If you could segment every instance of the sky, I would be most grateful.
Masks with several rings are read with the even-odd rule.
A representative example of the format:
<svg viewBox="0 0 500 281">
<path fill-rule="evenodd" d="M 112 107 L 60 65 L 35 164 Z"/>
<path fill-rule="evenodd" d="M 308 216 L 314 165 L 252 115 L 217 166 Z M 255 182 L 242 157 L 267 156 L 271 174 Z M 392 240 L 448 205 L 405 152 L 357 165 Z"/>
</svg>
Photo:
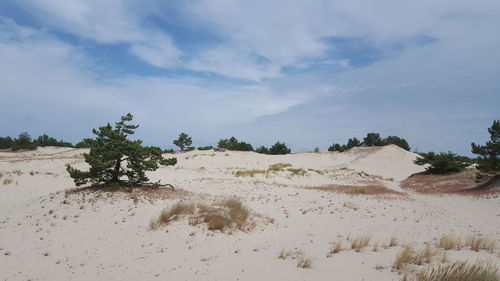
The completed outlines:
<svg viewBox="0 0 500 281">
<path fill-rule="evenodd" d="M 316 146 L 325 151 L 331 143 L 345 143 L 349 137 L 363 138 L 368 132 L 379 132 L 382 136 L 395 135 L 406 139 L 414 151 L 449 151 L 470 156 L 470 142 L 483 143 L 489 139 L 487 129 L 500 114 L 500 2 L 496 0 L 463 1 L 459 0 L 422 1 L 380 0 L 255 0 L 251 1 L 217 0 L 1 0 L 0 5 L 0 136 L 15 136 L 25 131 L 34 136 L 45 134 L 74 143 L 91 135 L 91 129 L 119 119 L 128 112 L 133 113 L 135 123 L 139 124 L 135 137 L 143 139 L 145 144 L 171 149 L 173 140 L 183 131 L 191 135 L 195 146 L 216 145 L 219 139 L 233 136 L 257 146 L 283 141 L 296 152 L 313 150 Z"/>
</svg>

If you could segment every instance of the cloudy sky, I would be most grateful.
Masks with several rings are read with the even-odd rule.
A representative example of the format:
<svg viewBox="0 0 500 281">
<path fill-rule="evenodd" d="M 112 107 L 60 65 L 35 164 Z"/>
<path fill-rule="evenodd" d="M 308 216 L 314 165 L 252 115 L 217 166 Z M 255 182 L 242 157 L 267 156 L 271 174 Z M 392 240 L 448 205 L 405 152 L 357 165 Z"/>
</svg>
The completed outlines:
<svg viewBox="0 0 500 281">
<path fill-rule="evenodd" d="M 371 0 L 261 0 L 245 1 L 223 0 L 1 0 L 0 5 L 0 135 L 16 136 L 25 130 L 34 136 L 44 133 L 74 142 L 91 135 L 91 129 L 131 112 L 140 126 L 136 134 L 148 144 L 171 148 L 173 139 L 182 131 L 192 136 L 196 146 L 216 144 L 218 139 L 233 136 L 256 145 L 270 145 L 278 140 L 285 141 L 295 151 L 308 151 L 317 146 L 324 150 L 333 142 L 344 143 L 350 136 L 361 138 L 369 132 L 405 137 L 415 151 L 451 151 L 469 155 L 471 141 L 484 142 L 488 137 L 487 129 L 494 119 L 500 119 L 500 6 L 497 0 L 462 1 L 458 0 L 429 1 Z"/>
</svg>

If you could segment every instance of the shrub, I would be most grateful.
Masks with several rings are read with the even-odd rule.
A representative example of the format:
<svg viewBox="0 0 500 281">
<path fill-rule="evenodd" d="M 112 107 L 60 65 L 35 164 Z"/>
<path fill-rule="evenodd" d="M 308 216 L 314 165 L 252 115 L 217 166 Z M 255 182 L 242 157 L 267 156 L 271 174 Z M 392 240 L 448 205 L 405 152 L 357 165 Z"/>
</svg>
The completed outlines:
<svg viewBox="0 0 500 281">
<path fill-rule="evenodd" d="M 261 146 L 254 151 L 261 154 L 269 154 L 269 150 L 268 148 L 264 146 Z"/>
<path fill-rule="evenodd" d="M 426 172 L 432 174 L 441 174 L 459 172 L 463 170 L 470 165 L 470 160 L 466 157 L 459 156 L 450 152 L 437 154 L 433 152 L 427 153 L 420 153 L 420 155 L 414 162 L 415 164 L 422 165 L 428 164 L 430 165 L 426 168 Z"/>
<path fill-rule="evenodd" d="M 31 136 L 26 132 L 24 132 L 19 134 L 17 139 L 15 139 L 13 143 L 11 148 L 14 150 L 29 149 L 36 149 L 36 145 L 32 142 Z"/>
<path fill-rule="evenodd" d="M 393 144 L 398 146 L 408 151 L 410 151 L 410 147 L 407 141 L 403 138 L 402 138 L 395 136 L 389 136 L 385 138 L 382 141 L 384 145 Z"/>
<path fill-rule="evenodd" d="M 8 137 L 0 137 L 0 149 L 7 149 L 12 148 L 14 141 L 11 137 L 7 136 Z"/>
<path fill-rule="evenodd" d="M 211 146 L 202 146 L 204 147 L 199 147 L 196 149 L 201 150 L 210 150 L 214 148 Z"/>
<path fill-rule="evenodd" d="M 495 120 L 490 128 L 487 129 L 490 134 L 490 141 L 487 141 L 485 145 L 481 146 L 474 143 L 471 144 L 473 153 L 479 155 L 479 157 L 477 160 L 478 165 L 477 167 L 480 172 L 479 177 L 486 175 L 497 175 L 500 171 L 500 120 Z"/>
<path fill-rule="evenodd" d="M 234 137 L 232 137 L 228 139 L 223 139 L 219 140 L 218 145 L 219 148 L 224 148 L 229 150 L 240 151 L 253 151 L 253 149 L 252 145 L 245 142 L 240 142 Z"/>
<path fill-rule="evenodd" d="M 285 143 L 280 143 L 279 141 L 277 142 L 269 148 L 269 153 L 267 154 L 276 155 L 280 155 L 287 154 L 291 153 L 291 149 L 286 146 Z"/>
<path fill-rule="evenodd" d="M 381 146 L 385 144 L 381 138 L 379 133 L 368 133 L 366 137 L 363 140 L 363 141 L 362 145 L 365 146 L 371 147 L 372 146 Z"/>
<path fill-rule="evenodd" d="M 328 149 L 328 151 L 334 151 L 343 152 L 347 149 L 345 145 L 342 145 L 335 143 L 331 145 Z"/>
</svg>

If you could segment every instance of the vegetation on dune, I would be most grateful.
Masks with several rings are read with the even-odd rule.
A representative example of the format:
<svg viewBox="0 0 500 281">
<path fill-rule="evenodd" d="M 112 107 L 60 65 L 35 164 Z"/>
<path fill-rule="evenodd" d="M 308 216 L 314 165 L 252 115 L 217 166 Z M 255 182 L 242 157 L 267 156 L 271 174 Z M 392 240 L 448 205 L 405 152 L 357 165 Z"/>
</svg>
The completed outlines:
<svg viewBox="0 0 500 281">
<path fill-rule="evenodd" d="M 218 143 L 218 148 L 222 148 L 230 150 L 239 151 L 253 151 L 253 148 L 251 144 L 242 141 L 238 141 L 235 137 L 232 137 L 228 139 L 220 139 Z"/>
<path fill-rule="evenodd" d="M 474 143 L 471 144 L 473 153 L 479 155 L 479 157 L 477 160 L 478 165 L 477 168 L 480 172 L 478 175 L 479 178 L 486 176 L 498 176 L 500 173 L 500 120 L 495 120 L 490 128 L 487 129 L 490 135 L 490 141 L 487 141 L 485 145 L 478 145 Z"/>
<path fill-rule="evenodd" d="M 163 210 L 158 217 L 152 220 L 149 225 L 149 229 L 154 230 L 167 225 L 171 222 L 179 219 L 185 216 L 189 216 L 189 225 L 197 225 L 205 222 L 208 230 L 218 230 L 222 231 L 226 229 L 237 229 L 242 230 L 247 228 L 247 224 L 250 212 L 242 203 L 239 199 L 234 198 L 230 198 L 215 203 L 211 205 L 188 203 L 181 203 L 174 204 L 171 208 Z"/>
<path fill-rule="evenodd" d="M 181 133 L 177 139 L 173 141 L 173 144 L 179 147 L 181 151 L 195 149 L 190 147 L 192 144 L 192 140 L 190 136 L 185 133 Z"/>
<path fill-rule="evenodd" d="M 46 146 L 69 147 L 73 147 L 72 143 L 61 140 L 58 140 L 45 134 L 40 136 L 33 140 L 29 133 L 24 132 L 19 134 L 17 138 L 12 138 L 8 136 L 6 137 L 0 137 L 0 149 L 25 150 L 31 150 L 35 149 L 40 146 L 44 147 Z"/>
<path fill-rule="evenodd" d="M 287 147 L 285 143 L 284 142 L 282 143 L 278 141 L 275 144 L 268 148 L 264 146 L 262 146 L 256 149 L 255 152 L 262 154 L 277 155 L 291 154 L 291 149 Z"/>
<path fill-rule="evenodd" d="M 336 151 L 341 152 L 346 151 L 354 147 L 360 147 L 364 146 L 365 147 L 382 146 L 392 144 L 396 145 L 408 151 L 411 149 L 407 141 L 403 138 L 395 136 L 389 136 L 385 138 L 381 138 L 379 133 L 368 133 L 365 138 L 361 141 L 356 138 L 350 138 L 346 144 L 341 144 L 335 143 L 331 145 L 328 149 L 328 151 Z"/>
<path fill-rule="evenodd" d="M 134 118 L 130 113 L 121 117 L 121 121 L 116 123 L 114 127 L 109 124 L 101 127 L 97 130 L 93 129 L 96 138 L 91 141 L 91 147 L 90 152 L 84 154 L 85 161 L 90 165 L 89 171 L 81 171 L 67 164 L 67 170 L 77 186 L 88 184 L 95 186 L 118 184 L 140 185 L 148 180 L 145 174 L 146 171 L 153 171 L 158 169 L 159 165 L 175 165 L 177 161 L 176 157 L 167 159 L 163 158 L 161 149 L 156 147 L 142 147 L 142 140 L 137 140 L 133 141 L 128 139 L 128 135 L 134 134 L 134 130 L 139 126 L 127 124 Z M 121 180 L 125 175 L 128 179 L 128 181 Z"/>
<path fill-rule="evenodd" d="M 437 154 L 433 152 L 427 153 L 420 153 L 419 157 L 414 161 L 415 164 L 420 165 L 430 165 L 426 167 L 426 173 L 433 174 L 442 174 L 459 172 L 463 170 L 468 167 L 471 163 L 470 159 L 466 157 L 456 155 L 451 152 Z"/>
<path fill-rule="evenodd" d="M 416 281 L 492 281 L 496 281 L 500 280 L 500 276 L 498 268 L 492 262 L 477 261 L 474 263 L 469 263 L 465 261 L 458 261 L 451 264 L 440 265 L 421 270 L 416 276 Z"/>
<path fill-rule="evenodd" d="M 197 147 L 198 150 L 209 150 L 213 149 L 213 146 L 205 146 L 201 147 Z"/>
</svg>

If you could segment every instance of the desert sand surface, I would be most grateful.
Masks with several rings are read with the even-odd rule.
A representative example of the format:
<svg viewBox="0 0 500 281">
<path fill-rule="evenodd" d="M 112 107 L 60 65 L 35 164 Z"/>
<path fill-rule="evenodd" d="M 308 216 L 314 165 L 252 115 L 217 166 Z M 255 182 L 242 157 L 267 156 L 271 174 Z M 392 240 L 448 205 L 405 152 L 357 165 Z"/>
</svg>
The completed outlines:
<svg viewBox="0 0 500 281">
<path fill-rule="evenodd" d="M 84 149 L 41 147 L 34 151 L 0 152 L 0 280 L 344 280 L 360 280 L 373 281 L 402 280 L 404 275 L 442 262 L 487 260 L 500 268 L 500 199 L 496 194 L 485 196 L 466 196 L 454 194 L 422 194 L 400 187 L 400 183 L 411 175 L 423 171 L 423 167 L 412 164 L 417 155 L 392 145 L 372 148 L 355 148 L 343 153 L 332 152 L 302 153 L 275 156 L 233 151 L 216 152 L 212 150 L 175 153 L 179 163 L 148 174 L 151 181 L 172 184 L 176 189 L 160 188 L 150 194 L 138 191 L 91 191 L 67 192 L 76 187 L 64 168 L 67 163 L 80 168 L 86 167 L 83 157 Z M 150 221 L 177 202 L 208 203 L 236 196 L 252 213 L 252 227 L 244 230 L 208 230 L 206 224 L 190 225 L 187 216 L 155 230 L 148 229 Z M 430 264 L 410 265 L 398 270 L 393 266 L 397 255 L 408 242 L 419 250 L 429 243 L 435 252 Z M 452 235 L 464 241 L 463 248 L 446 250 L 437 246 L 442 235 Z M 465 241 L 472 237 L 480 237 L 494 242 L 493 248 L 472 251 Z M 368 246 L 353 251 L 351 244 L 358 237 L 369 237 Z M 354 192 L 335 192 L 335 186 L 352 187 Z M 372 195 L 365 191 L 377 186 L 386 191 Z M 299 267 L 298 262 L 310 260 L 310 267 Z M 337 243 L 342 244 L 338 253 L 330 251 Z M 269 170 L 275 164 L 284 164 L 281 169 Z"/>
</svg>

